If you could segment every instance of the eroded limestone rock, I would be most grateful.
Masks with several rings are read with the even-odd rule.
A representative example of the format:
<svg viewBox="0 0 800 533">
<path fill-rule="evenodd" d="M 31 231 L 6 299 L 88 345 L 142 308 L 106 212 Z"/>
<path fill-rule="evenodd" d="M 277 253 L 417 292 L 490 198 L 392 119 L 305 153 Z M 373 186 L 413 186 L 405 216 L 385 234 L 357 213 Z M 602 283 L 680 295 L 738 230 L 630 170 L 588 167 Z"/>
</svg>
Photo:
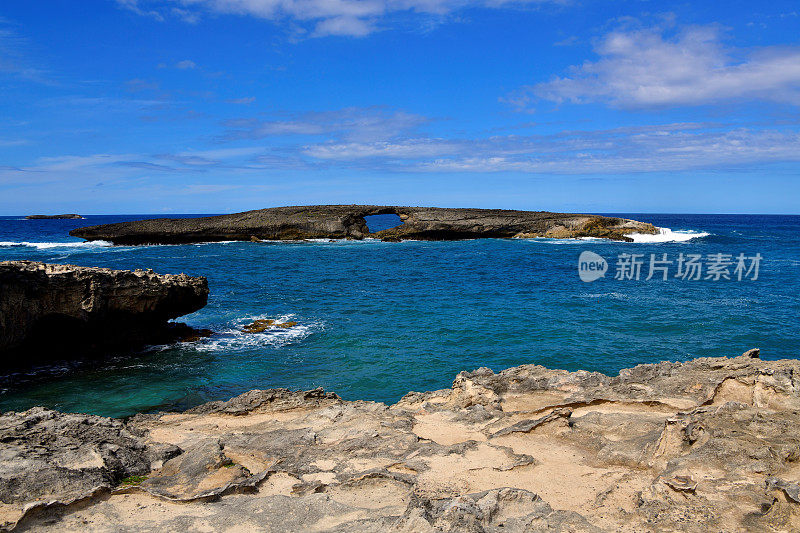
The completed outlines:
<svg viewBox="0 0 800 533">
<path fill-rule="evenodd" d="M 89 240 L 104 240 L 119 244 L 173 244 L 237 240 L 242 241 L 323 239 L 362 239 L 366 237 L 378 238 L 388 242 L 395 242 L 405 239 L 428 240 L 451 240 L 477 238 L 513 238 L 552 237 L 556 238 L 595 237 L 617 240 L 631 240 L 627 235 L 631 233 L 655 234 L 659 230 L 651 224 L 620 218 L 591 215 L 507 210 L 355 205 L 277 207 L 221 216 L 173 219 L 156 219 L 100 225 L 75 229 L 69 234 Z M 379 214 L 397 214 L 404 223 L 401 225 L 371 234 L 364 217 Z"/>
<path fill-rule="evenodd" d="M 141 432 L 119 420 L 89 415 L 65 414 L 39 407 L 20 413 L 6 413 L 0 416 L 0 528 L 9 528 L 30 511 L 39 512 L 49 507 L 62 507 L 97 495 L 106 494 L 128 476 L 149 474 L 152 467 L 158 467 L 166 460 L 182 452 L 177 446 L 164 443 L 148 443 Z"/>
<path fill-rule="evenodd" d="M 525 364 L 496 374 L 486 368 L 459 374 L 450 390 L 408 394 L 394 406 L 371 402 L 349 402 L 321 390 L 294 392 L 283 389 L 249 392 L 226 402 L 213 402 L 183 413 L 141 414 L 125 422 L 38 410 L 1 416 L 0 440 L 6 443 L 12 434 L 17 452 L 4 456 L 0 495 L 8 525 L 63 531 L 172 531 L 176 530 L 469 532 L 530 531 L 797 531 L 800 527 L 800 382 L 800 360 L 764 361 L 746 355 L 735 358 L 705 358 L 686 362 L 636 366 L 613 377 L 591 372 L 569 372 Z M 112 461 L 96 443 L 97 457 L 74 451 L 63 460 L 64 423 L 69 416 L 87 420 L 88 435 L 106 431 L 127 460 Z M 19 490 L 6 480 L 25 475 L 27 486 L 41 487 L 39 471 L 45 481 L 61 475 L 62 482 L 46 482 L 48 490 Z M 114 485 L 124 472 L 145 472 L 148 478 L 138 485 Z M 26 419 L 40 420 L 43 412 L 51 422 L 33 422 L 34 433 L 26 438 Z M 108 491 L 99 496 L 94 487 L 103 481 Z M 80 432 L 69 438 L 99 441 Z"/>
</svg>

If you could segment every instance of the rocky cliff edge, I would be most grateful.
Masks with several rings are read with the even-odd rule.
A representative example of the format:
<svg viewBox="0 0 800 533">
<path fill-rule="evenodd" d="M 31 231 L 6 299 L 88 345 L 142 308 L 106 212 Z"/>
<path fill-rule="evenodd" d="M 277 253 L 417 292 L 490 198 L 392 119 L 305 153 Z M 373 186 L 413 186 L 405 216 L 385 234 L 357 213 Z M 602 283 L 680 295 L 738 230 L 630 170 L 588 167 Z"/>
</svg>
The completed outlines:
<svg viewBox="0 0 800 533">
<path fill-rule="evenodd" d="M 197 311 L 206 304 L 209 291 L 206 278 L 184 275 L 161 275 L 148 270 L 127 271 L 69 265 L 57 265 L 28 261 L 1 261 L 0 266 L 0 353 L 3 357 L 2 365 L 7 368 L 19 362 L 40 359 L 58 359 L 75 347 L 87 352 L 116 348 L 127 348 L 167 340 L 170 335 L 169 320 Z"/>
</svg>

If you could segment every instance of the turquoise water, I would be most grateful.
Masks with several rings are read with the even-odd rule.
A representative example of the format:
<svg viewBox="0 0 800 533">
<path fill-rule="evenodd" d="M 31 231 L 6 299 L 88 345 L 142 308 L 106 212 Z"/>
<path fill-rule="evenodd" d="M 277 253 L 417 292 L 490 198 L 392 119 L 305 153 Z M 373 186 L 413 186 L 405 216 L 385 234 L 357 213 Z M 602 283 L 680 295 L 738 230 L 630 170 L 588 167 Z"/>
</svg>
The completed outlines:
<svg viewBox="0 0 800 533">
<path fill-rule="evenodd" d="M 395 402 L 407 391 L 446 388 L 459 371 L 487 366 L 495 370 L 530 362 L 570 370 L 585 369 L 613 374 L 634 364 L 706 356 L 737 355 L 750 347 L 761 347 L 764 358 L 798 357 L 800 349 L 800 217 L 725 215 L 624 215 L 672 229 L 682 242 L 636 243 L 566 240 L 476 240 L 456 242 L 404 242 L 354 241 L 279 243 L 225 243 L 173 246 L 116 247 L 70 239 L 68 230 L 85 225 L 144 218 L 140 216 L 92 216 L 85 220 L 28 221 L 12 217 L 0 218 L 0 259 L 25 259 L 122 269 L 151 268 L 162 273 L 185 273 L 208 276 L 211 293 L 208 306 L 182 321 L 216 331 L 214 336 L 199 342 L 157 347 L 133 356 L 50 365 L 0 378 L 0 410 L 24 409 L 34 405 L 117 416 L 155 409 L 184 408 L 214 399 L 225 399 L 253 388 L 285 387 L 306 389 L 321 386 L 346 398 Z M 679 253 L 763 255 L 758 280 L 613 280 L 614 264 L 619 253 L 666 254 L 674 261 Z M 579 281 L 577 256 L 588 249 L 608 259 L 609 275 L 590 284 Z M 256 318 L 290 319 L 300 323 L 296 328 L 263 334 L 242 334 L 237 329 Z"/>
</svg>

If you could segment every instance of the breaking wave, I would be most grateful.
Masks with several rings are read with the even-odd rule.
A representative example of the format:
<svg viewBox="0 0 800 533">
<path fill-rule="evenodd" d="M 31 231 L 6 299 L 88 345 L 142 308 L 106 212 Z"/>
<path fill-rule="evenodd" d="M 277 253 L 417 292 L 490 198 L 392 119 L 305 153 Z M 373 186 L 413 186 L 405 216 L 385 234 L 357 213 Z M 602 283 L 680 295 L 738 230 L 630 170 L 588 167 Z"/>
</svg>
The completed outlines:
<svg viewBox="0 0 800 533">
<path fill-rule="evenodd" d="M 654 243 L 677 242 L 683 242 L 698 238 L 709 236 L 710 233 L 691 230 L 678 230 L 674 231 L 669 228 L 659 228 L 659 233 L 655 234 L 648 234 L 632 233 L 628 235 L 636 243 Z"/>
<path fill-rule="evenodd" d="M 203 351 L 233 351 L 263 347 L 279 348 L 299 341 L 314 333 L 324 329 L 324 323 L 316 321 L 305 321 L 292 314 L 278 315 L 268 315 L 254 315 L 241 318 L 218 325 L 210 326 L 216 332 L 212 336 L 195 342 L 197 349 Z M 288 328 L 273 327 L 261 333 L 250 333 L 242 331 L 242 327 L 259 319 L 273 319 L 277 323 L 293 321 L 298 324 Z"/>
<path fill-rule="evenodd" d="M 20 242 L 8 241 L 0 241 L 0 247 L 27 247 L 41 250 L 63 248 L 104 248 L 114 246 L 111 242 L 99 240 L 97 241 L 65 242 L 30 242 L 24 241 Z"/>
</svg>

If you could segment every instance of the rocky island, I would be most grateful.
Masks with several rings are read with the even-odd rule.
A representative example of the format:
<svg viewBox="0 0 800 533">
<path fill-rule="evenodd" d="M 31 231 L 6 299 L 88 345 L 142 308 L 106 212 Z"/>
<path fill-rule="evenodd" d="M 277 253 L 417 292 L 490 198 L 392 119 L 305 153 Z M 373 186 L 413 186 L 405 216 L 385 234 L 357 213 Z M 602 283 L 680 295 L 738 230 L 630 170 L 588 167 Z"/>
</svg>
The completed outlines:
<svg viewBox="0 0 800 533">
<path fill-rule="evenodd" d="M 69 265 L 55 265 L 29 261 L 1 261 L 0 266 L 0 353 L 3 357 L 2 366 L 7 369 L 22 362 L 62 358 L 69 350 L 80 349 L 81 353 L 101 352 L 110 349 L 126 349 L 154 343 L 168 342 L 177 335 L 185 335 L 187 327 L 181 327 L 167 321 L 199 310 L 206 304 L 209 290 L 206 278 L 181 275 L 160 275 L 148 270 L 125 271 Z"/>
<path fill-rule="evenodd" d="M 38 219 L 84 219 L 84 217 L 78 214 L 71 214 L 46 215 L 29 215 L 25 218 L 31 220 Z"/>
<path fill-rule="evenodd" d="M 0 524 L 6 529 L 49 531 L 349 531 L 364 532 L 697 531 L 797 531 L 800 527 L 800 360 L 761 361 L 754 349 L 737 358 L 711 358 L 635 366 L 614 377 L 586 371 L 572 372 L 525 364 L 496 374 L 485 368 L 457 375 L 451 389 L 408 394 L 393 406 L 363 401 L 347 401 L 324 391 L 254 390 L 227 401 L 212 402 L 181 413 L 143 414 L 124 421 L 37 408 L 0 415 Z"/>
<path fill-rule="evenodd" d="M 156 219 L 91 226 L 72 230 L 70 235 L 90 240 L 103 240 L 122 245 L 153 244 L 176 244 L 221 241 L 295 240 L 308 239 L 361 239 L 369 237 L 392 241 L 408 239 L 425 240 L 452 240 L 478 238 L 516 238 L 551 237 L 556 238 L 595 237 L 630 241 L 629 233 L 657 233 L 657 228 L 650 224 L 620 218 L 589 215 L 507 210 L 353 205 L 323 206 L 278 207 L 210 217 L 169 219 Z M 399 216 L 403 225 L 370 234 L 364 217 L 382 214 L 394 214 Z"/>
</svg>

